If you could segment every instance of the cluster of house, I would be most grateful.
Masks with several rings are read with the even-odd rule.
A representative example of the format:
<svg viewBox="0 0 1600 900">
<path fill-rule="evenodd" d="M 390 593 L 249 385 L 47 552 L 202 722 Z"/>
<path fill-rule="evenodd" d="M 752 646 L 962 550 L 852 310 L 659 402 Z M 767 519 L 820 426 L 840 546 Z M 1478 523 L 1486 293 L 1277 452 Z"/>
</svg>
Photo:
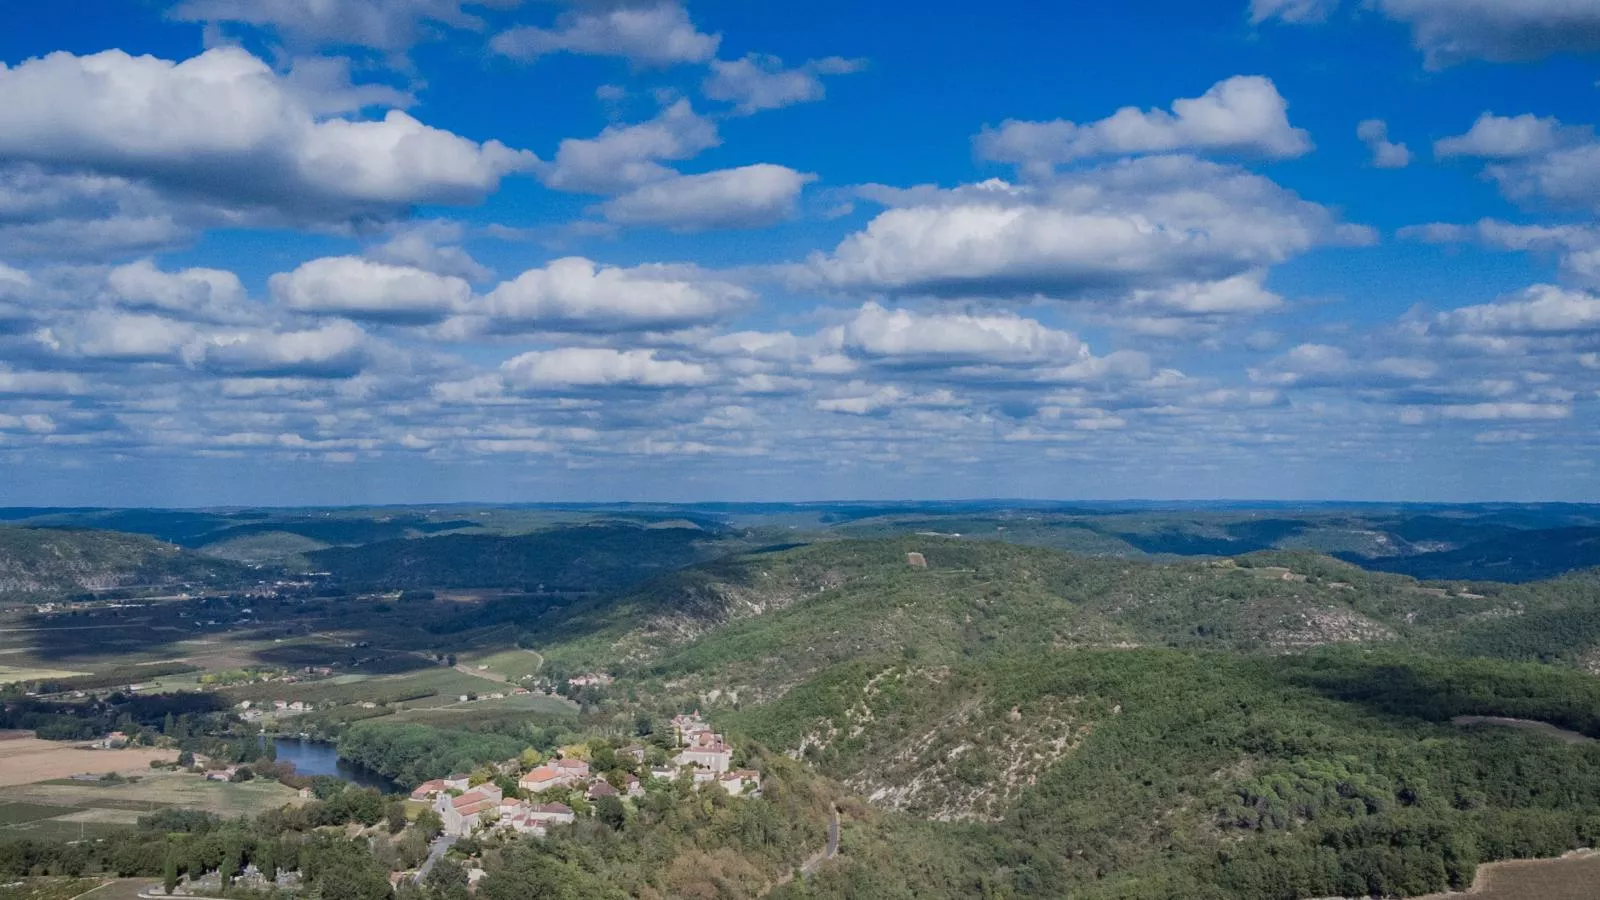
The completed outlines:
<svg viewBox="0 0 1600 900">
<path fill-rule="evenodd" d="M 281 699 L 273 701 L 269 704 L 265 701 L 258 703 L 249 700 L 241 701 L 237 704 L 237 708 L 241 710 L 240 715 L 243 720 L 249 722 L 255 722 L 264 719 L 270 715 L 287 715 L 307 712 L 315 709 L 314 705 L 299 701 L 286 701 Z"/>
<path fill-rule="evenodd" d="M 493 827 L 543 837 L 551 825 L 570 824 L 576 816 L 571 808 L 562 803 L 536 803 L 505 797 L 499 788 L 490 782 L 471 788 L 466 775 L 426 782 L 412 793 L 413 800 L 431 800 L 443 823 L 445 833 L 458 836 L 466 836 L 491 823 Z"/>
<path fill-rule="evenodd" d="M 424 783 L 411 794 L 413 800 L 433 801 L 433 807 L 440 816 L 446 833 L 461 836 L 488 827 L 543 837 L 550 826 L 574 822 L 575 812 L 563 803 L 537 803 L 504 796 L 500 788 L 491 782 L 471 788 L 468 776 L 460 775 Z M 561 760 L 552 764 L 538 767 L 521 778 L 518 785 L 529 792 L 576 785 L 589 779 L 588 764 L 579 760 Z M 604 796 L 617 796 L 621 793 L 604 781 L 596 779 L 589 786 L 587 795 L 590 800 L 597 800 Z M 631 797 L 643 793 L 634 778 L 627 791 Z"/>
<path fill-rule="evenodd" d="M 458 695 L 458 702 L 462 703 L 466 703 L 481 699 L 484 700 L 499 700 L 503 699 L 508 695 L 504 692 L 494 692 L 480 695 L 476 694 L 464 694 Z M 528 693 L 527 691 L 519 688 L 510 693 Z"/>
<path fill-rule="evenodd" d="M 473 787 L 465 774 L 423 783 L 410 795 L 413 800 L 432 803 L 448 835 L 465 836 L 486 827 L 543 837 L 551 826 L 574 822 L 574 811 L 563 803 L 539 803 L 506 797 L 496 784 L 486 783 Z M 760 774 L 752 769 L 731 769 L 732 749 L 697 714 L 677 716 L 671 721 L 680 750 L 669 767 L 653 767 L 648 772 L 654 779 L 673 780 L 688 775 L 695 784 L 715 783 L 732 795 L 759 793 Z M 583 789 L 591 803 L 607 797 L 641 797 L 645 790 L 638 776 L 627 774 L 620 789 L 592 773 L 588 762 L 580 759 L 556 759 L 531 769 L 518 779 L 518 788 L 533 796 L 556 788 Z M 618 751 L 643 764 L 647 750 L 635 743 Z"/>
<path fill-rule="evenodd" d="M 758 791 L 760 777 L 757 771 L 744 769 L 738 770 L 731 769 L 732 751 L 721 734 L 715 733 L 697 712 L 675 716 L 670 722 L 681 751 L 672 759 L 677 769 L 652 769 L 652 777 L 675 778 L 685 767 L 690 771 L 690 776 L 696 784 L 715 782 L 730 794 L 735 796 L 745 793 L 747 787 Z"/>
<path fill-rule="evenodd" d="M 591 778 L 589 765 L 586 761 L 574 759 L 559 759 L 534 768 L 519 778 L 518 786 L 529 793 L 536 793 L 556 788 L 568 788 L 588 783 L 590 799 L 596 799 L 600 796 L 613 796 L 619 793 L 604 780 Z M 637 777 L 628 775 L 625 787 L 628 796 L 640 796 L 644 791 Z"/>
<path fill-rule="evenodd" d="M 573 687 L 581 687 L 590 686 L 601 687 L 608 686 L 614 682 L 614 678 L 608 674 L 598 673 L 588 673 L 568 678 L 567 683 Z"/>
</svg>

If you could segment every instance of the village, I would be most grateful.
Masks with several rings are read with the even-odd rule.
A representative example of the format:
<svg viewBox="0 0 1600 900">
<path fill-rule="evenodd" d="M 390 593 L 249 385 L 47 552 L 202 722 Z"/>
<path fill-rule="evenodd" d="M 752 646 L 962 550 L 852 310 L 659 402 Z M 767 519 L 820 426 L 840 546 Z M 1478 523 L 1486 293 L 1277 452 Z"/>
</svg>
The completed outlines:
<svg viewBox="0 0 1600 900">
<path fill-rule="evenodd" d="M 423 783 L 410 795 L 413 801 L 428 803 L 441 819 L 446 836 L 467 837 L 480 832 L 504 831 L 543 838 L 551 827 L 575 822 L 577 812 L 566 801 L 579 794 L 589 803 L 601 803 L 607 798 L 634 800 L 645 795 L 645 784 L 638 775 L 628 774 L 617 785 L 594 773 L 588 760 L 559 757 L 528 769 L 517 779 L 519 797 L 507 796 L 500 785 L 486 781 L 474 785 L 472 775 L 456 775 Z M 671 725 L 678 751 L 667 764 L 643 769 L 649 780 L 672 781 L 688 778 L 694 785 L 715 784 L 733 796 L 760 796 L 760 773 L 750 769 L 732 769 L 733 751 L 697 712 L 673 717 Z M 647 748 L 636 744 L 618 750 L 643 766 Z M 501 768 L 521 770 L 520 762 L 512 759 Z"/>
</svg>

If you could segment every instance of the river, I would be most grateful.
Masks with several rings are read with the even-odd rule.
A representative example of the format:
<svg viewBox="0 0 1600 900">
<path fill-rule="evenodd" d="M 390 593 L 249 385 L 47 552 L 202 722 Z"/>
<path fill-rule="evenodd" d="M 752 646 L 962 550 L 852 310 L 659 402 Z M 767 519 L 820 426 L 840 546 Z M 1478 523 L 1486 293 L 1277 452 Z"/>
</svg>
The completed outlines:
<svg viewBox="0 0 1600 900">
<path fill-rule="evenodd" d="M 277 760 L 293 763 L 298 774 L 304 776 L 334 776 L 361 787 L 370 788 L 386 794 L 403 792 L 393 781 L 366 767 L 340 758 L 337 754 L 336 745 L 330 742 L 314 741 L 304 741 L 292 738 L 273 738 Z"/>
</svg>

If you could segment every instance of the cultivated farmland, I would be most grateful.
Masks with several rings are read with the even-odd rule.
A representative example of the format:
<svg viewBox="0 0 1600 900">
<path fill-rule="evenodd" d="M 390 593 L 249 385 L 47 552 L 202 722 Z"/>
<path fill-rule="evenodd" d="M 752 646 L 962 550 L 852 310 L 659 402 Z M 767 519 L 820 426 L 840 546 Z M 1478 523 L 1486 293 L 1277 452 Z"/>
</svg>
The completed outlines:
<svg viewBox="0 0 1600 900">
<path fill-rule="evenodd" d="M 171 761 L 177 757 L 176 750 L 146 749 L 98 750 L 83 749 L 72 744 L 40 740 L 30 735 L 0 741 L 0 786 L 24 785 L 47 780 L 68 778 L 77 774 L 132 773 L 148 772 L 151 760 Z"/>
</svg>

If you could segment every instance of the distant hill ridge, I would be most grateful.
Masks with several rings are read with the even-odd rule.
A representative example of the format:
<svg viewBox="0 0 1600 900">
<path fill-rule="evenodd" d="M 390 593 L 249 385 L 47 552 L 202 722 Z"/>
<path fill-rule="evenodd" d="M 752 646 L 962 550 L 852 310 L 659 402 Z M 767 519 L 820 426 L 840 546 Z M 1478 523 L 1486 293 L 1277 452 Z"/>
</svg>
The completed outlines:
<svg viewBox="0 0 1600 900">
<path fill-rule="evenodd" d="M 189 583 L 227 586 L 250 577 L 250 570 L 234 564 L 209 558 L 145 536 L 98 530 L 0 526 L 0 602 L 58 598 L 77 593 L 135 587 L 158 587 Z"/>
<path fill-rule="evenodd" d="M 584 591 L 619 589 L 671 570 L 705 560 L 721 551 L 716 536 L 698 528 L 651 527 L 628 524 L 606 524 L 558 528 L 514 536 L 455 534 L 427 538 L 388 540 L 352 547 L 335 547 L 304 554 L 312 566 L 350 585 L 396 588 L 500 588 Z"/>
<path fill-rule="evenodd" d="M 1469 580 L 1520 583 L 1548 579 L 1567 572 L 1600 566 L 1600 526 L 1573 527 L 1510 532 L 1449 550 L 1406 556 L 1372 559 L 1343 556 L 1369 569 L 1403 574 L 1426 580 Z"/>
</svg>

